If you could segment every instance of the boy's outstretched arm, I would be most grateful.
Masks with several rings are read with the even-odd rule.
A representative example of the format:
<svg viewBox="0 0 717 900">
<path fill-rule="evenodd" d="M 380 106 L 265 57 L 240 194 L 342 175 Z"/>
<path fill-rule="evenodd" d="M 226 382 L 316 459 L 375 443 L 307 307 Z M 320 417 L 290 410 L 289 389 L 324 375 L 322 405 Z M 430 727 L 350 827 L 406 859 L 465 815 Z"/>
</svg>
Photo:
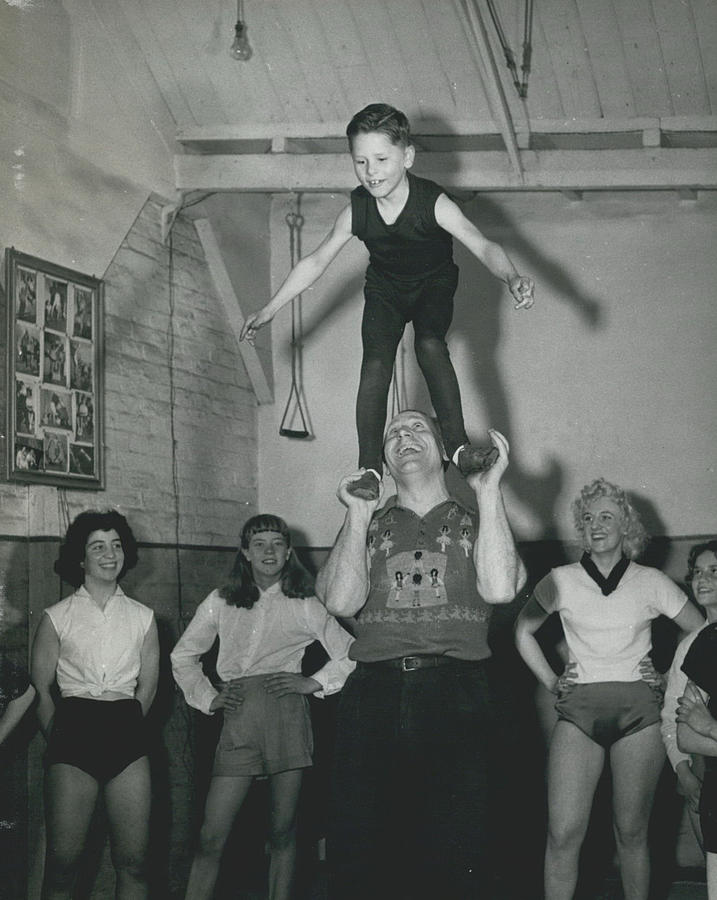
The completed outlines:
<svg viewBox="0 0 717 900">
<path fill-rule="evenodd" d="M 435 217 L 438 225 L 458 240 L 477 258 L 483 263 L 493 275 L 507 285 L 515 301 L 515 309 L 528 309 L 534 305 L 534 283 L 531 278 L 519 275 L 510 259 L 500 245 L 487 239 L 477 227 L 463 214 L 458 205 L 444 194 L 440 194 L 436 201 L 435 208 Z"/>
<path fill-rule="evenodd" d="M 294 298 L 300 294 L 317 280 L 352 236 L 352 220 L 351 205 L 349 204 L 339 213 L 331 230 L 315 250 L 297 262 L 277 292 L 267 304 L 255 313 L 247 317 L 241 331 L 240 340 L 246 339 L 253 343 L 257 330 L 272 320 L 276 313 Z"/>
</svg>

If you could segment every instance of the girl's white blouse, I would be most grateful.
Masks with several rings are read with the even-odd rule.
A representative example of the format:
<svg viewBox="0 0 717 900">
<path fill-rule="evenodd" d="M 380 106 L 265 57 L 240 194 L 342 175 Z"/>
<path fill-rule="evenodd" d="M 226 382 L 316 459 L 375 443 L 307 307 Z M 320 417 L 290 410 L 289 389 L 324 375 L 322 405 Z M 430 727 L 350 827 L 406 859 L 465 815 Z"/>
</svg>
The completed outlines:
<svg viewBox="0 0 717 900">
<path fill-rule="evenodd" d="M 339 691 L 356 663 L 348 658 L 348 650 L 354 639 L 315 597 L 302 599 L 285 597 L 278 583 L 263 592 L 251 610 L 229 605 L 216 589 L 203 600 L 171 654 L 173 674 L 189 705 L 210 715 L 210 705 L 218 693 L 202 670 L 201 656 L 210 649 L 218 635 L 217 675 L 224 681 L 249 676 L 283 672 L 300 673 L 304 649 L 315 640 L 320 641 L 331 659 L 312 677 L 322 685 L 314 696 L 322 697 Z"/>
</svg>

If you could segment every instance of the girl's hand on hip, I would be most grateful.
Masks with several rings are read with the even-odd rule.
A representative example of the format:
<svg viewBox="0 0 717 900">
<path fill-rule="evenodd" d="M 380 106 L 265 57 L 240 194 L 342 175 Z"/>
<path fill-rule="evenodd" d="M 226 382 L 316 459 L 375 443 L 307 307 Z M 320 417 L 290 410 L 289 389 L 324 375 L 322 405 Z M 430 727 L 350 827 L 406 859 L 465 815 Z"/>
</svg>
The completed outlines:
<svg viewBox="0 0 717 900">
<path fill-rule="evenodd" d="M 210 705 L 210 711 L 215 711 L 221 708 L 232 710 L 237 710 L 244 701 L 242 680 L 235 680 L 224 683 L 219 689 L 219 692 Z"/>
<path fill-rule="evenodd" d="M 264 681 L 264 689 L 270 694 L 277 698 L 285 696 L 289 694 L 301 694 L 308 695 L 314 693 L 322 687 L 315 679 L 309 677 L 305 677 L 297 673 L 281 672 L 266 677 Z"/>
<path fill-rule="evenodd" d="M 568 662 L 565 666 L 564 670 L 556 682 L 554 692 L 559 695 L 566 693 L 577 683 L 577 663 L 573 662 Z"/>
</svg>

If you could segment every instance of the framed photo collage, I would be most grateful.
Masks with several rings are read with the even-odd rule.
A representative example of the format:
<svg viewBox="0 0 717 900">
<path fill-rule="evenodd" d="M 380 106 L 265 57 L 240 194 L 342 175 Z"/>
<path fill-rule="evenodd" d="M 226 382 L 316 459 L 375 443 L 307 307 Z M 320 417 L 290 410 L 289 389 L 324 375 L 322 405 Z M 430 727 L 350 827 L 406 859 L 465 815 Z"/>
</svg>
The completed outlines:
<svg viewBox="0 0 717 900">
<path fill-rule="evenodd" d="M 8 301 L 8 403 L 8 476 L 10 480 L 95 489 L 103 489 L 103 285 L 100 280 L 21 253 L 12 248 L 5 251 L 6 290 Z"/>
</svg>

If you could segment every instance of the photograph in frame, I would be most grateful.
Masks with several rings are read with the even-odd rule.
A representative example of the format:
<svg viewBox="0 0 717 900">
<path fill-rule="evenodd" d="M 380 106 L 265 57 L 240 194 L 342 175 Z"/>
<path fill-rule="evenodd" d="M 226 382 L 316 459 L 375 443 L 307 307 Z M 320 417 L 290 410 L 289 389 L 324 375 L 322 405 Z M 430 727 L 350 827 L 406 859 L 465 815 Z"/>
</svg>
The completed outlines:
<svg viewBox="0 0 717 900">
<path fill-rule="evenodd" d="M 9 248 L 5 253 L 5 286 L 7 297 L 7 471 L 9 480 L 98 490 L 104 488 L 103 455 L 103 282 L 96 278 Z"/>
</svg>

